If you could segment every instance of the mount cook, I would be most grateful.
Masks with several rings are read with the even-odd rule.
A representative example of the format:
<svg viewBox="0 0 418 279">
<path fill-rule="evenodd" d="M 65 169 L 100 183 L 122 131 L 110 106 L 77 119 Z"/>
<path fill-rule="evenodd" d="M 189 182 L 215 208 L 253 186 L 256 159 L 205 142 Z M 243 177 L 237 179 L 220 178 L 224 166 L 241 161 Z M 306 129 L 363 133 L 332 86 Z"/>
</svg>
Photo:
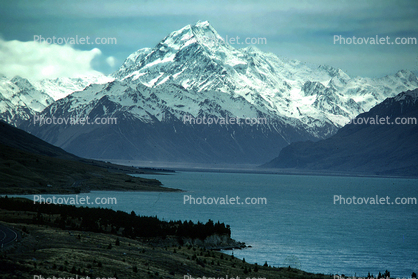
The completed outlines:
<svg viewBox="0 0 418 279">
<path fill-rule="evenodd" d="M 20 77 L 0 78 L 0 118 L 76 155 L 99 159 L 117 159 L 162 162 L 261 164 L 271 160 L 278 155 L 282 148 L 296 141 L 316 141 L 332 136 L 343 126 L 359 114 L 367 111 L 387 98 L 393 97 L 402 92 L 418 88 L 418 79 L 412 72 L 401 70 L 394 75 L 375 79 L 358 77 L 352 78 L 339 69 L 322 65 L 315 69 L 295 60 L 281 59 L 270 53 L 265 53 L 252 46 L 240 49 L 236 49 L 225 43 L 213 27 L 207 21 L 189 25 L 171 33 L 153 48 L 140 49 L 129 56 L 118 70 L 108 77 L 46 80 L 32 83 Z M 32 122 L 35 115 L 46 118 L 117 118 L 117 125 L 41 125 Z M 260 118 L 268 120 L 266 125 L 195 125 L 182 121 L 187 116 L 195 118 Z"/>
</svg>

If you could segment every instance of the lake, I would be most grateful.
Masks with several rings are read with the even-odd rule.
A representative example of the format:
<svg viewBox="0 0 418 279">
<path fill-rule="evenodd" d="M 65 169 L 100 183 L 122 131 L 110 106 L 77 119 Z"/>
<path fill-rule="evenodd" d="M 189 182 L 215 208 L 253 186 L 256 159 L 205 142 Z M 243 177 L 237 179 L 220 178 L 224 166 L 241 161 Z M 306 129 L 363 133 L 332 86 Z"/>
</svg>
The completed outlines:
<svg viewBox="0 0 418 279">
<path fill-rule="evenodd" d="M 386 270 L 391 271 L 391 277 L 410 277 L 413 271 L 418 272 L 418 204 L 396 204 L 396 202 L 408 203 L 406 198 L 418 198 L 418 181 L 413 179 L 288 175 L 203 172 L 178 172 L 171 175 L 141 175 L 142 177 L 159 179 L 166 187 L 177 188 L 187 191 L 182 193 L 112 192 L 95 192 L 78 196 L 90 196 L 92 201 L 96 197 L 117 197 L 117 205 L 101 205 L 101 206 L 138 214 L 156 216 L 164 220 L 188 220 L 206 222 L 210 219 L 231 225 L 232 237 L 253 247 L 242 250 L 224 251 L 248 262 L 282 267 L 290 265 L 308 272 L 363 277 L 370 273 L 375 275 Z M 235 204 L 219 204 L 220 200 L 235 197 Z M 194 200 L 195 204 L 184 202 L 184 198 Z M 260 204 L 245 204 L 246 197 L 249 203 L 258 201 Z M 242 204 L 236 204 L 237 196 Z M 346 204 L 341 203 L 344 198 Z"/>
</svg>

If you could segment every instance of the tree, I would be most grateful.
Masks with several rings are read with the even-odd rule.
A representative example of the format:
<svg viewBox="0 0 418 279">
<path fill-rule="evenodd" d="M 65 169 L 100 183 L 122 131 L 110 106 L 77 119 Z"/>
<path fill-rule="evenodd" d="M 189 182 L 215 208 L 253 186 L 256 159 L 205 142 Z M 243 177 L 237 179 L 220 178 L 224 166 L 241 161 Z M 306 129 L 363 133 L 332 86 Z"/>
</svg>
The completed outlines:
<svg viewBox="0 0 418 279">
<path fill-rule="evenodd" d="M 244 271 L 244 274 L 248 274 L 247 266 L 246 268 L 245 266 L 243 273 Z"/>
</svg>

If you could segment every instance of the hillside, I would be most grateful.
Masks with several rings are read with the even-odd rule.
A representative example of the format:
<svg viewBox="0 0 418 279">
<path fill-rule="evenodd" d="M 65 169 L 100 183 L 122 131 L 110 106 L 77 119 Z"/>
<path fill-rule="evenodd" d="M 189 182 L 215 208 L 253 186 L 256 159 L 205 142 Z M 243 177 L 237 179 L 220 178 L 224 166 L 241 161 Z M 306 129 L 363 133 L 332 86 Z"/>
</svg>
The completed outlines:
<svg viewBox="0 0 418 279">
<path fill-rule="evenodd" d="M 340 129 L 337 134 L 327 139 L 316 142 L 307 141 L 293 143 L 283 149 L 277 158 L 262 166 L 266 168 L 280 168 L 326 172 L 397 176 L 418 176 L 418 126 L 416 122 L 418 118 L 418 90 L 403 92 L 393 98 L 389 98 L 369 111 L 358 116 L 349 124 Z M 404 121 L 410 120 L 410 124 L 398 125 L 395 122 L 398 117 Z M 376 118 L 380 121 L 381 117 L 385 119 L 383 124 L 374 123 Z M 364 123 L 368 118 L 368 124 Z"/>
<path fill-rule="evenodd" d="M 0 193 L 5 194 L 63 193 L 70 193 L 87 192 L 93 190 L 147 191 L 171 191 L 175 190 L 163 187 L 159 181 L 130 176 L 122 172 L 133 173 L 143 173 L 150 170 L 144 170 L 122 166 L 91 160 L 86 160 L 66 152 L 4 122 L 0 122 Z"/>
</svg>

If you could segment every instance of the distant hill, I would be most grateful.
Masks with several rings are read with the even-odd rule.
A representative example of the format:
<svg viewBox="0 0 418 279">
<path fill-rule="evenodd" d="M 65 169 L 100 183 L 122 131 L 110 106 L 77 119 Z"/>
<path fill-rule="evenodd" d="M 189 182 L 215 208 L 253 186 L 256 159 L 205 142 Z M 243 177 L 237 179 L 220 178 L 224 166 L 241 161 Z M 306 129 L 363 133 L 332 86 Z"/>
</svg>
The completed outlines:
<svg viewBox="0 0 418 279">
<path fill-rule="evenodd" d="M 418 176 L 418 124 L 411 124 L 418 119 L 418 89 L 402 93 L 392 98 L 387 99 L 367 112 L 359 115 L 353 121 L 342 128 L 333 136 L 327 139 L 316 142 L 295 142 L 282 149 L 278 157 L 263 165 L 264 168 L 291 168 L 295 170 L 301 170 L 364 174 L 396 176 Z M 410 124 L 401 125 L 394 124 L 396 117 L 402 117 L 406 122 L 409 117 Z M 377 118 L 380 122 L 382 118 L 389 119 L 390 124 L 373 124 Z M 364 123 L 368 118 L 368 124 Z"/>
<path fill-rule="evenodd" d="M 5 146 L 12 147 L 24 151 L 40 155 L 50 156 L 56 158 L 71 160 L 80 160 L 81 158 L 67 152 L 60 148 L 50 144 L 22 130 L 16 128 L 10 125 L 5 122 L 0 120 L 0 144 Z"/>
<path fill-rule="evenodd" d="M 171 191 L 175 189 L 164 188 L 158 180 L 133 177 L 121 172 L 136 173 L 144 173 L 144 170 L 97 161 L 80 158 L 52 145 L 45 142 L 38 138 L 1 121 L 0 126 L 0 194 L 26 194 L 49 193 L 70 193 L 87 192 L 91 190 L 149 191 Z"/>
</svg>

